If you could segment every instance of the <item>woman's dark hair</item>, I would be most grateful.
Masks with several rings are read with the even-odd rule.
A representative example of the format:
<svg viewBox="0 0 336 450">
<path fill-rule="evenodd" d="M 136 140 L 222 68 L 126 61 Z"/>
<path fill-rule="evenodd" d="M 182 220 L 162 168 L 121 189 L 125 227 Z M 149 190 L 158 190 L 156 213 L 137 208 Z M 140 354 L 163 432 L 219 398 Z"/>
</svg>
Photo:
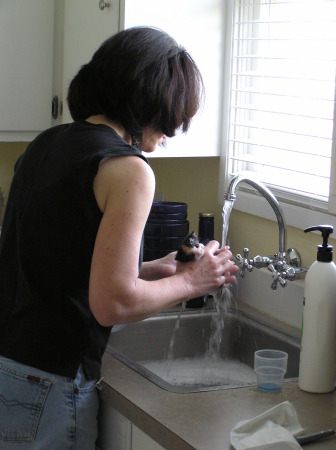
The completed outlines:
<svg viewBox="0 0 336 450">
<path fill-rule="evenodd" d="M 68 94 L 68 104 L 73 120 L 83 120 L 92 115 L 103 114 L 111 120 L 118 121 L 130 135 L 141 136 L 143 127 L 150 126 L 171 138 L 180 127 L 184 133 L 189 127 L 191 119 L 199 108 L 203 90 L 202 77 L 194 61 L 184 48 L 178 45 L 173 38 L 161 30 L 148 27 L 136 27 L 122 31 L 107 39 L 95 53 L 89 63 L 83 65 L 70 84 Z"/>
</svg>

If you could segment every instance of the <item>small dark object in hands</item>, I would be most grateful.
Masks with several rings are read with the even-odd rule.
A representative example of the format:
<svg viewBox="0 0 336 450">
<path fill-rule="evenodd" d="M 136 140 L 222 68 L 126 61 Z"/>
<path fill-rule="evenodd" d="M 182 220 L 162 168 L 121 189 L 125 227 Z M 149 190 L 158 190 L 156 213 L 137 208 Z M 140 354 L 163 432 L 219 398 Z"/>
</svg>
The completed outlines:
<svg viewBox="0 0 336 450">
<path fill-rule="evenodd" d="M 176 260 L 184 263 L 192 260 L 202 258 L 204 251 L 204 246 L 199 241 L 197 236 L 194 231 L 186 237 L 181 245 L 178 250 L 175 258 Z"/>
</svg>

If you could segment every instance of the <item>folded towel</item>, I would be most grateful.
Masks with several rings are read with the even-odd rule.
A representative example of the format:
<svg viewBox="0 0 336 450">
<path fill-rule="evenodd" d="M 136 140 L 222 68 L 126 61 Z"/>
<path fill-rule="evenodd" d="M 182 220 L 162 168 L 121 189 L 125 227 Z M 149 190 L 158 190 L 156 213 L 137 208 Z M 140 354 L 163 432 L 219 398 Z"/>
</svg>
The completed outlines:
<svg viewBox="0 0 336 450">
<path fill-rule="evenodd" d="M 236 424 L 230 434 L 230 440 L 233 447 L 237 450 L 251 449 L 266 450 L 271 450 L 300 449 L 302 448 L 295 439 L 294 436 L 300 434 L 304 431 L 299 422 L 295 408 L 290 402 L 286 401 L 249 420 L 242 421 Z"/>
</svg>

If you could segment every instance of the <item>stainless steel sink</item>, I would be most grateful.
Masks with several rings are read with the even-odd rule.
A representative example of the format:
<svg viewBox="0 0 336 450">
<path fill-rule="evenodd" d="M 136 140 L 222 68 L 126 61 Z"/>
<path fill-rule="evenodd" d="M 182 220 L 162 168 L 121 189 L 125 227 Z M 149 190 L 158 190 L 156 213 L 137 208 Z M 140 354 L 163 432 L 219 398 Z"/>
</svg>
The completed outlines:
<svg viewBox="0 0 336 450">
<path fill-rule="evenodd" d="M 229 311 L 225 313 L 223 329 L 218 328 L 214 319 L 218 318 L 217 312 L 209 311 L 187 311 L 181 313 L 164 313 L 137 323 L 131 324 L 116 333 L 112 333 L 108 343 L 107 352 L 127 365 L 152 382 L 169 391 L 183 393 L 232 388 L 255 385 L 256 381 L 253 369 L 254 351 L 263 348 L 281 349 L 288 352 L 288 367 L 286 380 L 298 377 L 300 343 L 297 339 L 274 329 L 237 311 Z M 221 338 L 216 352 L 209 352 L 209 346 L 210 338 L 214 333 L 215 327 Z"/>
</svg>

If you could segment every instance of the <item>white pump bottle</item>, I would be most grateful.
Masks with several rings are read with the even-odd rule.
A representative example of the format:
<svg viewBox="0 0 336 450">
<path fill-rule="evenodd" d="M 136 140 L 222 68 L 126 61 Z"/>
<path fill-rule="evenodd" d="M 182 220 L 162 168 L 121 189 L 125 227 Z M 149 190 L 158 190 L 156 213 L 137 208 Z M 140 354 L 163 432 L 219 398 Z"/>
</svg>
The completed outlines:
<svg viewBox="0 0 336 450">
<path fill-rule="evenodd" d="M 333 248 L 328 242 L 328 237 L 333 231 L 333 227 L 329 225 L 321 225 L 308 228 L 303 231 L 307 232 L 317 230 L 321 231 L 323 238 L 323 245 L 318 245 L 317 260 L 310 267 L 305 279 L 303 317 L 299 375 L 299 387 L 304 391 L 316 393 L 326 393 L 335 389 L 336 327 L 336 267 L 332 260 Z"/>
</svg>

